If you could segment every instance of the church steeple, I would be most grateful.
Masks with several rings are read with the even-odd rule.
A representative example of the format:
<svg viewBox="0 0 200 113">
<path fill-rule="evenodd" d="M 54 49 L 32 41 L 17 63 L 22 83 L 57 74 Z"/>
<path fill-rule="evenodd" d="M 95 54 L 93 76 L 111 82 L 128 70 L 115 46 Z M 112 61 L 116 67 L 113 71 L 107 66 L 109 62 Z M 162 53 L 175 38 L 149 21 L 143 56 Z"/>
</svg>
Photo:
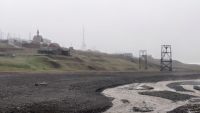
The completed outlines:
<svg viewBox="0 0 200 113">
<path fill-rule="evenodd" d="M 37 36 L 39 36 L 39 30 L 37 30 Z"/>
</svg>

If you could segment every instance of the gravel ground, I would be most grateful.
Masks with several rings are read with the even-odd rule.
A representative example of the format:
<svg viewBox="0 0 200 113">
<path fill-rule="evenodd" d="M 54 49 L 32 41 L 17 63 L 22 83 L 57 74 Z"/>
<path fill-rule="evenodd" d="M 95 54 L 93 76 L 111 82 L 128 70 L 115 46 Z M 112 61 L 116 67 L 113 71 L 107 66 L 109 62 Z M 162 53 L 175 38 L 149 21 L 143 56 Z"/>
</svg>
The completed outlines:
<svg viewBox="0 0 200 113">
<path fill-rule="evenodd" d="M 174 80 L 195 79 L 200 78 L 198 73 L 185 72 L 177 73 L 170 73 L 148 72 L 143 73 L 135 72 L 86 72 L 82 73 L 71 73 L 53 74 L 43 73 L 41 74 L 37 73 L 33 74 L 21 73 L 0 73 L 0 113 L 62 113 L 99 113 L 103 111 L 112 106 L 110 99 L 104 96 L 99 92 L 106 88 L 126 84 L 137 82 L 154 82 L 170 80 Z M 41 84 L 42 85 L 36 85 L 34 84 Z"/>
<path fill-rule="evenodd" d="M 152 96 L 159 97 L 171 100 L 175 102 L 178 101 L 182 101 L 187 100 L 195 97 L 191 95 L 178 93 L 170 91 L 148 91 L 146 92 L 139 92 L 139 94 L 144 95 Z"/>
<path fill-rule="evenodd" d="M 177 91 L 188 92 L 193 92 L 191 91 L 183 88 L 183 86 L 180 86 L 183 84 L 179 83 L 175 83 L 177 82 L 173 83 L 167 85 L 168 87 Z"/>
<path fill-rule="evenodd" d="M 188 104 L 190 105 L 186 105 L 179 107 L 172 111 L 171 111 L 167 113 L 200 113 L 200 104 Z"/>
<path fill-rule="evenodd" d="M 171 83 L 167 85 L 168 87 L 177 91 L 188 92 L 192 92 L 192 91 L 185 89 L 180 85 L 200 85 L 200 82 L 173 82 L 175 83 Z"/>
</svg>

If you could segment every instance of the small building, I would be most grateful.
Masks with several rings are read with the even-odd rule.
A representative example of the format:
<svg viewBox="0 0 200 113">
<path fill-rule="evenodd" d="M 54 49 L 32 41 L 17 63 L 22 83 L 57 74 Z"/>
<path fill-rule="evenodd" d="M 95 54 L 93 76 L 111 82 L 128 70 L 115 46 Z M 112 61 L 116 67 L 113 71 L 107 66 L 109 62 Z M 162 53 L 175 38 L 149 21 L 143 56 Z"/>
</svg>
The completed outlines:
<svg viewBox="0 0 200 113">
<path fill-rule="evenodd" d="M 71 51 L 73 50 L 66 48 L 64 48 L 60 47 L 60 45 L 56 43 L 52 43 L 47 46 L 49 47 L 43 47 L 38 50 L 38 53 L 43 54 L 54 55 L 58 55 L 71 56 Z"/>
</svg>

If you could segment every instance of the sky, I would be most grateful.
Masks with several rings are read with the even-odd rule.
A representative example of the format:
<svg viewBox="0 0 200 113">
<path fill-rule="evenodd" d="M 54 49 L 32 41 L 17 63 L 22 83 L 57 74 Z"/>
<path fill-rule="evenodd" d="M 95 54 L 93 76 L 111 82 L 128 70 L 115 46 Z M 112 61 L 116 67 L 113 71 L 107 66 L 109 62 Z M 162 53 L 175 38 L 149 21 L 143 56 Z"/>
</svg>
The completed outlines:
<svg viewBox="0 0 200 113">
<path fill-rule="evenodd" d="M 88 49 L 98 50 L 110 53 L 133 53 L 133 55 L 138 56 L 138 50 L 147 50 L 149 54 L 156 58 L 160 58 L 160 54 L 161 45 L 166 44 L 172 45 L 173 59 L 176 59 L 186 63 L 200 63 L 200 1 L 198 0 L 0 0 L 0 30 L 6 34 L 8 32 L 19 36 L 24 39 L 29 39 L 29 34 L 33 35 L 36 34 L 36 30 L 39 29 L 42 36 L 62 45 L 66 47 L 72 46 L 77 49 L 80 49 L 82 44 L 82 27 L 84 24 L 85 32 L 85 41 Z"/>
</svg>

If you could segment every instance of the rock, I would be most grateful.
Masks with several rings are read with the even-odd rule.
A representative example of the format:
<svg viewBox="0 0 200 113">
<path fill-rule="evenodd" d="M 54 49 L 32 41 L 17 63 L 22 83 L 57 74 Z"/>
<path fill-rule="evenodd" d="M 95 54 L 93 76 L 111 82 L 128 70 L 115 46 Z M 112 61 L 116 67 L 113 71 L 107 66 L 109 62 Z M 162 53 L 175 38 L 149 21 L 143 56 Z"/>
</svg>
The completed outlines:
<svg viewBox="0 0 200 113">
<path fill-rule="evenodd" d="M 200 91 L 200 86 L 193 86 L 193 89 L 198 90 Z"/>
<path fill-rule="evenodd" d="M 145 85 L 140 86 L 147 90 L 150 90 L 155 89 L 153 87 Z"/>
<path fill-rule="evenodd" d="M 192 103 L 192 104 L 199 103 L 200 103 L 200 98 L 193 98 L 188 101 Z"/>
<path fill-rule="evenodd" d="M 140 85 L 142 86 L 138 86 L 137 85 L 136 90 L 150 90 L 155 89 L 153 87 L 145 85 Z"/>
<path fill-rule="evenodd" d="M 16 107 L 17 110 L 20 110 L 20 107 Z"/>
<path fill-rule="evenodd" d="M 125 104 L 126 103 L 130 103 L 129 100 L 125 99 L 121 99 L 121 101 Z"/>
<path fill-rule="evenodd" d="M 35 86 L 47 86 L 49 84 L 46 82 L 43 82 L 39 83 L 35 83 Z"/>
<path fill-rule="evenodd" d="M 152 112 L 154 110 L 152 108 L 146 107 L 133 107 L 133 111 L 136 112 Z"/>
</svg>

